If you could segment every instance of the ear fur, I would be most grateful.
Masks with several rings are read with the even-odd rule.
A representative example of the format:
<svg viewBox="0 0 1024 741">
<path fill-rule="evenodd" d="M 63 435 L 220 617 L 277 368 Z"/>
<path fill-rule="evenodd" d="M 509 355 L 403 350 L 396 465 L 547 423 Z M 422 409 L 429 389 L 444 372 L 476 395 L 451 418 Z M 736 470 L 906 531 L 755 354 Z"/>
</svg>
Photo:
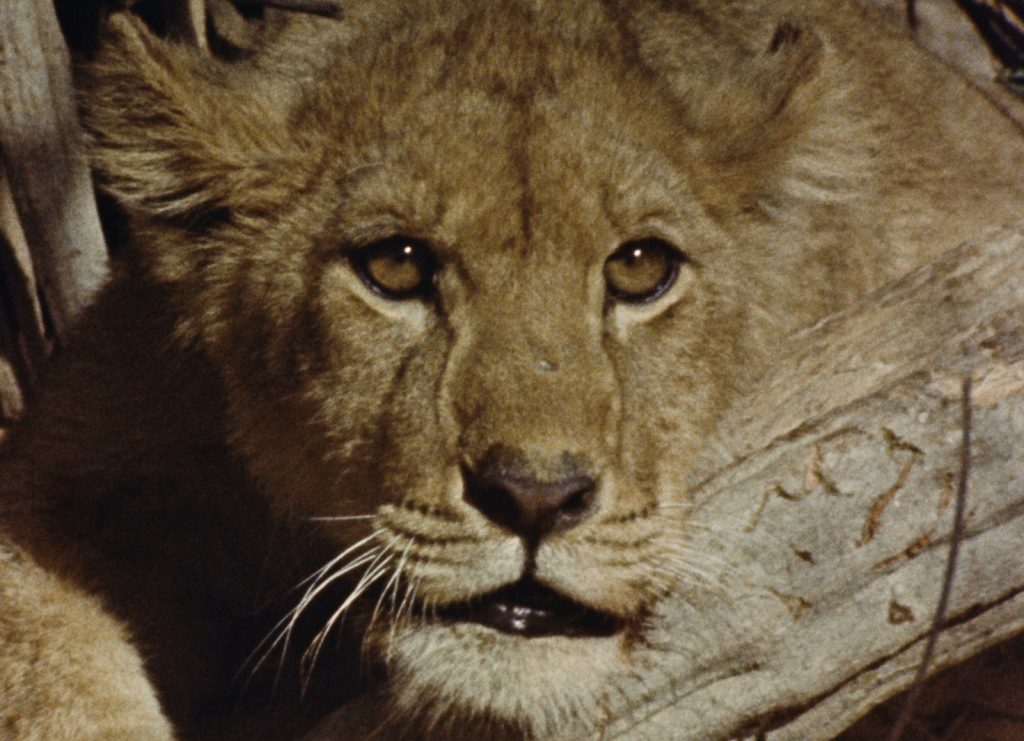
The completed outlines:
<svg viewBox="0 0 1024 741">
<path fill-rule="evenodd" d="M 821 66 L 823 47 L 821 39 L 811 30 L 785 20 L 776 27 L 766 48 L 752 57 L 737 59 L 718 79 L 716 89 L 703 91 L 703 105 L 693 111 L 697 128 L 703 131 L 721 130 L 725 125 L 749 141 L 749 132 L 769 126 L 781 129 L 798 122 L 814 101 L 813 81 Z"/>
<path fill-rule="evenodd" d="M 695 18 L 683 14 L 660 11 L 636 17 L 640 52 L 650 66 L 666 79 L 682 105 L 687 128 L 695 134 L 714 133 L 720 138 L 724 132 L 737 142 L 749 140 L 751 131 L 782 123 L 801 114 L 801 102 L 805 106 L 811 101 L 799 99 L 801 90 L 809 88 L 821 66 L 824 44 L 813 30 L 789 19 L 779 19 L 770 35 L 756 40 L 751 29 L 744 29 L 745 39 L 736 28 L 710 28 L 700 23 L 700 14 L 694 9 Z"/>
<path fill-rule="evenodd" d="M 681 128 L 701 162 L 713 171 L 724 198 L 744 209 L 753 202 L 778 201 L 794 198 L 804 201 L 847 201 L 860 191 L 871 161 L 861 144 L 867 117 L 860 112 L 848 110 L 843 75 L 826 73 L 830 53 L 826 43 L 806 20 L 781 17 L 766 20 L 763 4 L 752 11 L 735 2 L 734 23 L 728 27 L 719 26 L 722 13 L 704 13 L 701 0 L 680 4 L 662 3 L 634 16 L 639 53 L 649 67 L 664 78 L 681 105 Z"/>
<path fill-rule="evenodd" d="M 229 84 L 233 71 L 226 65 L 203 55 L 201 51 L 158 39 L 137 19 L 121 12 L 111 17 L 104 46 L 80 74 L 83 125 L 89 140 L 92 162 L 101 185 L 132 215 L 178 228 L 201 231 L 238 215 L 240 210 L 260 208 L 260 190 L 273 189 L 275 171 L 281 170 L 292 155 L 283 118 L 255 96 L 252 85 Z"/>
</svg>

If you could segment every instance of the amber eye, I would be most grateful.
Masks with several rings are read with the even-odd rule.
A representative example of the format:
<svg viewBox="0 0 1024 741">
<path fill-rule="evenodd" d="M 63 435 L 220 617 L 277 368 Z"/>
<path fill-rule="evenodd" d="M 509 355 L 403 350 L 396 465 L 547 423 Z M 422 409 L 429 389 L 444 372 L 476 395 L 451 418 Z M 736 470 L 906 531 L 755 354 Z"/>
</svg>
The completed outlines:
<svg viewBox="0 0 1024 741">
<path fill-rule="evenodd" d="M 421 298 L 428 294 L 433 284 L 433 277 L 437 266 L 430 250 L 422 241 L 400 236 L 394 236 L 358 249 L 349 254 L 354 269 L 367 286 L 383 297 L 393 300 Z"/>
<path fill-rule="evenodd" d="M 674 283 L 678 275 L 680 264 L 686 260 L 685 255 L 669 244 L 659 239 L 650 238 L 627 242 L 618 248 L 606 261 L 604 271 L 606 282 L 611 295 L 617 300 L 630 303 L 644 303 L 652 301 L 664 294 Z"/>
</svg>

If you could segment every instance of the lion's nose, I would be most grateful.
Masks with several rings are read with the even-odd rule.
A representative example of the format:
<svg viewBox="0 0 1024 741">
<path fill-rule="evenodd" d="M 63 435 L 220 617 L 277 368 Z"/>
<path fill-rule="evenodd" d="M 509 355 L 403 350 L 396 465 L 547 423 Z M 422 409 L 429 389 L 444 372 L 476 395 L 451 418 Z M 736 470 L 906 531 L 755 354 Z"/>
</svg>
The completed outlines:
<svg viewBox="0 0 1024 741">
<path fill-rule="evenodd" d="M 477 473 L 464 468 L 465 499 L 492 521 L 533 542 L 552 531 L 573 526 L 590 514 L 594 507 L 596 484 L 594 479 L 585 475 L 573 475 L 551 480 L 511 474 L 506 471 L 485 467 Z"/>
</svg>

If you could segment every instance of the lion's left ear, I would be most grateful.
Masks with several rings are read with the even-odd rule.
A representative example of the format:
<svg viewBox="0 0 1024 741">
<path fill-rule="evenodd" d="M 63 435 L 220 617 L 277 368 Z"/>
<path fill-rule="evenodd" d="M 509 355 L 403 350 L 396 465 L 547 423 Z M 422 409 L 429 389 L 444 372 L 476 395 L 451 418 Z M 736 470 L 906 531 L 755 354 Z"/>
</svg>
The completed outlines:
<svg viewBox="0 0 1024 741">
<path fill-rule="evenodd" d="M 201 230 L 241 209 L 259 208 L 259 194 L 272 187 L 276 176 L 290 157 L 288 136 L 281 114 L 266 106 L 251 85 L 229 85 L 230 67 L 190 47 L 161 40 L 151 34 L 139 20 L 121 12 L 110 18 L 106 40 L 94 59 L 80 71 L 81 109 L 92 161 L 100 183 L 130 214 L 174 228 Z"/>
<path fill-rule="evenodd" d="M 681 104 L 686 129 L 694 135 L 711 134 L 727 148 L 740 145 L 765 146 L 764 138 L 771 130 L 802 116 L 814 97 L 813 82 L 820 70 L 824 46 L 819 36 L 810 28 L 788 19 L 768 20 L 754 16 L 745 24 L 741 16 L 729 27 L 713 24 L 720 14 L 705 19 L 696 11 L 668 11 L 658 8 L 641 12 L 632 19 L 640 53 L 647 65 L 664 78 Z"/>
<path fill-rule="evenodd" d="M 732 4 L 734 13 L 709 13 L 652 3 L 632 18 L 639 52 L 648 66 L 664 80 L 679 103 L 680 138 L 694 153 L 694 166 L 707 168 L 708 198 L 716 209 L 744 209 L 755 203 L 847 201 L 858 193 L 872 160 L 861 143 L 871 114 L 850 109 L 846 78 L 829 72 L 831 51 L 813 27 L 807 21 L 775 17 L 761 4 Z"/>
</svg>

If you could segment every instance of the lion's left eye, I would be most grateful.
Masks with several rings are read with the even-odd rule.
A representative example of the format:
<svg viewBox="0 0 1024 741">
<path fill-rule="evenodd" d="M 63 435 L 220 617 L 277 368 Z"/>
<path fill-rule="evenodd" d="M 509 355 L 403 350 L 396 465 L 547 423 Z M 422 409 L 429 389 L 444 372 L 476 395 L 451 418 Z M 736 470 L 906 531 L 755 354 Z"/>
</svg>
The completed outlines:
<svg viewBox="0 0 1024 741">
<path fill-rule="evenodd" d="M 358 249 L 350 254 L 350 260 L 356 272 L 366 285 L 380 295 L 391 300 L 400 300 L 424 297 L 432 287 L 436 263 L 429 247 L 419 240 L 400 236 L 394 236 Z"/>
<path fill-rule="evenodd" d="M 610 294 L 617 300 L 629 303 L 647 303 L 660 297 L 672 286 L 678 276 L 680 264 L 686 260 L 686 256 L 673 246 L 660 239 L 650 238 L 631 241 L 622 245 L 607 259 L 604 269 L 605 278 Z"/>
</svg>

